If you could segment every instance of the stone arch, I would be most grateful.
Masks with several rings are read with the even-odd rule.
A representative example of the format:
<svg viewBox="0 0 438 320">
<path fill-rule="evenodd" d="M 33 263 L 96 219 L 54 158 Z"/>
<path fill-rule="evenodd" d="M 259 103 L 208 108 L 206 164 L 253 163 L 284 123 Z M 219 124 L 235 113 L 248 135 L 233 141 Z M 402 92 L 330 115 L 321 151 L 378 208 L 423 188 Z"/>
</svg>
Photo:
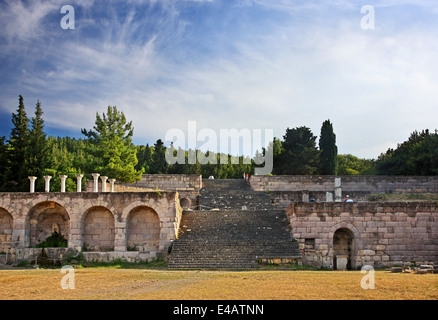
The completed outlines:
<svg viewBox="0 0 438 320">
<path fill-rule="evenodd" d="M 139 206 L 130 210 L 126 222 L 126 245 L 128 250 L 145 251 L 158 251 L 160 242 L 161 224 L 158 214 L 154 209 L 148 206 Z"/>
<path fill-rule="evenodd" d="M 144 206 L 148 207 L 152 209 L 157 213 L 161 223 L 166 220 L 165 219 L 164 212 L 163 212 L 159 210 L 148 202 L 136 201 L 131 203 L 123 209 L 121 217 L 121 221 L 125 221 L 126 223 L 129 214 L 134 208 Z"/>
<path fill-rule="evenodd" d="M 55 232 L 61 234 L 68 242 L 70 233 L 70 216 L 65 207 L 58 203 L 53 201 L 43 201 L 32 206 L 27 216 L 26 226 L 29 242 L 29 246 L 33 247 L 44 241 Z"/>
<path fill-rule="evenodd" d="M 346 266 L 345 266 L 347 270 L 352 270 L 356 268 L 356 264 L 357 254 L 361 247 L 360 234 L 358 230 L 355 226 L 350 223 L 345 222 L 341 222 L 331 227 L 329 234 L 330 243 L 332 247 L 330 251 L 333 261 L 333 269 L 344 269 L 338 266 L 338 258 L 346 259 Z"/>
<path fill-rule="evenodd" d="M 183 209 L 189 209 L 191 206 L 191 200 L 185 197 L 180 199 L 180 204 Z"/>
<path fill-rule="evenodd" d="M 341 270 L 345 269 L 350 270 L 352 269 L 352 260 L 354 256 L 354 236 L 352 232 L 347 228 L 340 228 L 335 231 L 333 238 L 333 268 L 337 270 Z"/>
<path fill-rule="evenodd" d="M 113 251 L 115 244 L 115 218 L 113 213 L 107 207 L 96 205 L 98 206 L 93 206 L 87 209 L 83 215 L 81 220 L 81 232 L 83 249 L 87 251 Z"/>
<path fill-rule="evenodd" d="M 13 220 L 13 218 L 11 214 L 5 209 L 0 207 L 0 252 L 5 252 L 10 246 L 12 242 Z"/>
</svg>

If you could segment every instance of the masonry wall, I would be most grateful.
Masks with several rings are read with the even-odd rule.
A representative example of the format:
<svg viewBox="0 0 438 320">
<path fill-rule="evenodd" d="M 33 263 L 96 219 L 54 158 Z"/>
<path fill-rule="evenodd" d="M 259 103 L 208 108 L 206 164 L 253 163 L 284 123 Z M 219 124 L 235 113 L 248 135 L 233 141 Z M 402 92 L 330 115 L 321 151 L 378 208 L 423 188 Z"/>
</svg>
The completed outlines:
<svg viewBox="0 0 438 320">
<path fill-rule="evenodd" d="M 334 250 L 334 237 L 336 232 L 342 229 L 351 233 L 352 243 L 350 262 L 353 269 L 358 269 L 364 265 L 371 265 L 375 267 L 384 267 L 398 265 L 438 264 L 438 204 L 434 202 L 386 203 L 380 202 L 376 203 L 293 203 L 286 210 L 291 224 L 293 236 L 299 241 L 304 263 L 318 267 L 333 268 L 336 257 Z"/>
<path fill-rule="evenodd" d="M 42 241 L 56 229 L 68 240 L 68 247 L 78 250 L 85 249 L 96 252 L 126 252 L 129 246 L 140 252 L 143 258 L 155 257 L 164 254 L 171 243 L 176 238 L 182 213 L 178 193 L 173 191 L 160 191 L 162 192 L 97 193 L 0 193 L 0 253 L 7 251 L 32 247 Z M 133 221 L 139 224 L 137 228 L 133 227 Z"/>
<path fill-rule="evenodd" d="M 343 190 L 351 192 L 357 191 L 379 193 L 383 192 L 388 193 L 438 193 L 438 176 L 335 176 L 331 175 L 313 176 L 298 175 L 282 176 L 260 176 L 254 175 L 250 177 L 250 185 L 256 191 L 299 191 L 303 190 L 329 192 L 334 192 L 334 182 L 335 178 L 341 178 L 342 188 Z"/>
<path fill-rule="evenodd" d="M 182 191 L 200 190 L 202 187 L 202 175 L 191 175 L 169 174 L 145 174 L 140 181 L 130 184 L 123 184 L 129 186 L 145 188 L 150 188 L 155 190 L 157 187 L 161 190 Z"/>
<path fill-rule="evenodd" d="M 355 201 L 368 201 L 370 194 L 375 193 L 438 193 L 438 176 L 335 176 L 331 175 L 313 176 L 292 176 L 257 176 L 255 175 L 250 177 L 250 185 L 256 191 L 264 191 L 269 193 L 273 205 L 278 209 L 284 209 L 293 202 L 298 201 L 303 201 L 303 192 L 307 193 L 306 199 L 312 198 L 319 202 L 326 202 L 326 192 L 332 193 L 334 199 L 335 185 L 335 178 L 340 178 L 341 182 L 341 198 L 343 199 L 348 195 Z"/>
</svg>

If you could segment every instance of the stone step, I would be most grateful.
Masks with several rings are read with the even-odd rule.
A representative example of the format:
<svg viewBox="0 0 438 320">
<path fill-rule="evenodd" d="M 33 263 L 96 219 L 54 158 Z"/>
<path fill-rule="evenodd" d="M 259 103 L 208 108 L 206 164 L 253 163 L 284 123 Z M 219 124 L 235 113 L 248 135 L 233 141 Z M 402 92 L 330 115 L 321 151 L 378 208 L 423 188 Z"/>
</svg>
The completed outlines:
<svg viewBox="0 0 438 320">
<path fill-rule="evenodd" d="M 291 234 L 287 217 L 284 210 L 274 210 L 269 197 L 266 193 L 253 191 L 246 180 L 231 179 L 229 180 L 203 180 L 203 188 L 199 196 L 199 202 L 203 210 L 189 211 L 184 211 L 182 217 L 178 234 L 178 239 L 174 241 L 169 259 L 169 268 L 220 268 L 243 269 L 258 268 L 257 260 L 259 256 L 278 258 L 300 258 L 300 252 L 298 244 Z"/>
</svg>

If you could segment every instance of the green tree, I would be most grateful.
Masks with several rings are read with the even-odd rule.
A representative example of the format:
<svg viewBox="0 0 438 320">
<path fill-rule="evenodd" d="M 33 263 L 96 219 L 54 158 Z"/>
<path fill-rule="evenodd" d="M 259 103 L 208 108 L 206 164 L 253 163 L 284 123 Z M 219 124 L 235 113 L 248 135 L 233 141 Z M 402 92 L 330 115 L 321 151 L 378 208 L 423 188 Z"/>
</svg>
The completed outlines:
<svg viewBox="0 0 438 320">
<path fill-rule="evenodd" d="M 6 188 L 10 191 L 28 191 L 29 187 L 28 172 L 28 168 L 27 166 L 28 162 L 26 158 L 27 153 L 26 151 L 30 144 L 30 134 L 28 125 L 29 121 L 25 109 L 23 96 L 19 95 L 19 105 L 16 113 L 12 115 L 13 128 L 12 128 L 9 140 L 8 156 L 9 168 L 7 175 L 7 184 Z"/>
<path fill-rule="evenodd" d="M 47 148 L 51 155 L 49 164 L 42 174 L 52 176 L 50 187 L 51 191 L 60 191 L 60 180 L 59 175 L 67 175 L 68 177 L 66 184 L 66 191 L 71 192 L 76 191 L 76 174 L 82 174 L 92 172 L 94 172 L 94 167 L 95 159 L 93 155 L 88 152 L 92 150 L 88 142 L 81 139 L 77 140 L 75 138 L 65 137 L 47 137 Z M 83 176 L 82 183 L 83 190 L 84 189 L 88 180 L 87 174 Z"/>
<path fill-rule="evenodd" d="M 151 173 L 158 174 L 164 174 L 168 173 L 169 164 L 167 162 L 165 157 L 166 149 L 162 140 L 158 139 L 154 145 L 154 151 L 152 155 L 151 172 Z"/>
<path fill-rule="evenodd" d="M 148 146 L 150 145 L 148 143 L 146 146 L 140 145 L 142 146 L 137 146 L 137 154 L 138 162 L 136 166 L 135 167 L 136 170 L 139 170 L 144 169 L 144 173 L 148 174 L 151 170 L 152 156 L 153 148 Z"/>
<path fill-rule="evenodd" d="M 362 159 L 350 154 L 346 154 L 344 155 L 338 155 L 338 175 L 372 175 L 376 174 L 375 160 L 371 159 Z"/>
<path fill-rule="evenodd" d="M 35 112 L 35 116 L 31 119 L 30 140 L 30 144 L 26 150 L 27 154 L 27 160 L 28 174 L 34 176 L 38 177 L 36 185 L 36 190 L 43 191 L 44 182 L 42 178 L 43 172 L 47 167 L 49 163 L 48 154 L 46 135 L 44 131 L 44 121 L 42 116 L 43 112 L 40 103 L 38 99 L 36 106 Z"/>
<path fill-rule="evenodd" d="M 319 156 L 320 170 L 319 174 L 324 175 L 336 175 L 338 167 L 337 156 L 338 151 L 336 144 L 336 136 L 333 130 L 333 126 L 329 119 L 323 122 L 321 129 L 319 144 L 320 153 Z"/>
<path fill-rule="evenodd" d="M 101 174 L 125 183 L 129 183 L 141 180 L 143 169 L 138 170 L 134 169 L 138 162 L 136 154 L 137 150 L 132 141 L 133 132 L 132 121 L 128 122 L 123 112 L 119 112 L 116 107 L 108 106 L 107 113 L 101 116 L 96 112 L 96 118 L 95 125 L 92 130 L 87 131 L 85 128 L 81 130 L 91 144 L 95 146 L 94 152 L 96 159 L 95 170 Z"/>
<path fill-rule="evenodd" d="M 274 153 L 274 165 L 278 164 L 278 171 L 274 169 L 276 174 L 293 175 L 305 175 L 317 173 L 319 165 L 319 152 L 316 146 L 316 138 L 308 127 L 303 126 L 292 129 L 287 128 L 282 145 L 283 149 L 276 162 Z"/>
<path fill-rule="evenodd" d="M 424 130 L 420 132 L 415 131 L 411 134 L 408 140 L 398 145 L 396 149 L 388 149 L 386 153 L 380 155 L 377 160 L 376 165 L 378 174 L 389 175 L 438 175 L 438 134 L 436 130 L 433 134 L 428 130 Z"/>
<path fill-rule="evenodd" d="M 263 148 L 262 151 L 263 157 L 266 157 L 268 151 L 272 154 L 273 160 L 273 167 L 272 174 L 282 174 L 283 172 L 283 162 L 282 155 L 284 151 L 281 140 L 280 140 L 275 137 L 274 137 L 273 141 L 268 144 L 267 148 Z"/>
</svg>

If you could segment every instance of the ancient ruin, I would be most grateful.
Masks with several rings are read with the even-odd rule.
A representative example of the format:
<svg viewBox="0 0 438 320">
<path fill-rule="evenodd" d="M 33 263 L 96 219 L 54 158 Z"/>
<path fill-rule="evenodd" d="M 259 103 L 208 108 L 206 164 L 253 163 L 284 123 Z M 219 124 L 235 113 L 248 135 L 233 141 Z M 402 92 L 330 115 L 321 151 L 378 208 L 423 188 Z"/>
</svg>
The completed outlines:
<svg viewBox="0 0 438 320">
<path fill-rule="evenodd" d="M 438 264 L 438 202 L 389 202 L 369 201 L 370 194 L 380 193 L 438 193 L 438 177 L 338 176 L 253 176 L 248 180 L 226 180 L 204 179 L 196 175 L 145 175 L 136 184 L 121 184 L 110 178 L 95 174 L 84 192 L 81 187 L 82 174 L 77 176 L 77 192 L 65 192 L 66 177 L 62 177 L 61 192 L 49 192 L 51 176 L 45 176 L 45 192 L 35 192 L 35 181 L 39 177 L 29 177 L 30 193 L 0 193 L 0 264 L 40 258 L 42 250 L 36 247 L 53 234 L 61 234 L 68 241 L 65 248 L 45 248 L 43 259 L 55 259 L 80 252 L 86 260 L 109 261 L 120 258 L 129 261 L 146 261 L 161 257 L 167 259 L 169 268 L 210 268 L 253 269 L 265 264 L 311 265 L 316 267 L 343 270 L 356 270 L 365 265 L 380 267 L 434 265 Z M 342 202 L 348 194 L 355 202 Z"/>
</svg>

